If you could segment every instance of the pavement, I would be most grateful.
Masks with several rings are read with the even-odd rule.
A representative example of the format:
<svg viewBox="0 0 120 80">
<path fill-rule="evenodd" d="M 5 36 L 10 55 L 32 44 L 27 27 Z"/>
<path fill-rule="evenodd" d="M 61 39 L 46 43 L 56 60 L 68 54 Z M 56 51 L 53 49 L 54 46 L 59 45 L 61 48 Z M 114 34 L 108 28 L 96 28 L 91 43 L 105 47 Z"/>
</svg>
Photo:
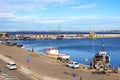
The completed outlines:
<svg viewBox="0 0 120 80">
<path fill-rule="evenodd" d="M 21 64 L 17 64 L 18 68 L 18 70 L 25 74 L 30 76 L 32 79 L 36 80 L 58 80 L 60 79 L 50 78 L 52 77 L 47 77 L 47 76 L 42 79 L 41 78 L 41 76 L 37 73 L 29 69 L 31 68 L 27 67 L 26 67 Z M 7 74 L 3 73 L 1 74 L 0 75 L 0 80 L 19 80 L 17 77 L 9 75 Z M 2 55 L 0 55 L 0 59 L 7 63 L 7 62 L 12 61 L 13 61 L 13 60 L 9 58 Z M 14 60 L 14 62 L 15 62 L 15 61 Z"/>
<path fill-rule="evenodd" d="M 38 74 L 32 71 L 28 68 L 22 65 L 18 64 L 17 63 L 18 69 L 18 70 L 26 74 L 31 76 L 31 78 L 33 78 L 35 80 L 40 80 L 39 75 L 36 75 Z M 1 73 L 0 76 L 0 80 L 5 79 L 3 80 L 8 80 L 9 77 L 9 80 L 18 80 L 20 80 L 16 78 L 18 77 L 13 76 L 3 73 Z M 0 59 L 7 63 L 7 62 L 12 61 L 13 61 L 13 60 L 9 58 L 2 55 L 0 55 Z M 14 62 L 15 62 L 15 61 L 14 60 Z M 15 79 L 13 79 L 13 78 L 14 78 Z"/>
</svg>

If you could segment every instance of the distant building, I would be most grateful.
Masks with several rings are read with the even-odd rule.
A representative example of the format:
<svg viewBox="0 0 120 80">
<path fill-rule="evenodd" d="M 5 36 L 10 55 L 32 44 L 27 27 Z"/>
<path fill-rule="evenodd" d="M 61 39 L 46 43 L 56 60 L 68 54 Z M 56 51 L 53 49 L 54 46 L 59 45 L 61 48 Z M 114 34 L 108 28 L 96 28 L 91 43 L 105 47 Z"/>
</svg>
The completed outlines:
<svg viewBox="0 0 120 80">
<path fill-rule="evenodd" d="M 0 37 L 3 38 L 8 37 L 10 36 L 6 33 L 0 33 Z"/>
<path fill-rule="evenodd" d="M 90 32 L 89 35 L 89 37 L 94 37 L 95 35 L 95 33 L 94 32 Z"/>
<path fill-rule="evenodd" d="M 99 38 L 99 36 L 93 32 L 90 32 L 88 38 Z"/>
</svg>

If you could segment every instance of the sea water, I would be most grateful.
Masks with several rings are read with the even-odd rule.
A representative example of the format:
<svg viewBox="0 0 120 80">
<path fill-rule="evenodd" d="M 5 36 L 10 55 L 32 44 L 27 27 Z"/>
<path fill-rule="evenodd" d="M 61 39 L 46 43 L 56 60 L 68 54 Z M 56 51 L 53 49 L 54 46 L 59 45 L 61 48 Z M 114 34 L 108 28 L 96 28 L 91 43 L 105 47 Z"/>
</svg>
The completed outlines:
<svg viewBox="0 0 120 80">
<path fill-rule="evenodd" d="M 59 51 L 59 53 L 68 54 L 70 54 L 70 59 L 77 62 L 84 64 L 89 65 L 89 64 L 91 61 L 94 55 L 101 50 L 101 45 L 104 44 L 105 51 L 110 55 L 110 61 L 111 67 L 120 67 L 120 38 L 109 38 L 93 39 L 88 39 L 83 38 L 79 39 L 59 39 L 61 40 L 57 39 L 51 39 L 43 40 L 45 39 L 33 40 L 17 40 L 18 43 L 22 43 L 25 47 L 27 49 L 32 49 L 33 47 L 34 51 L 44 53 L 42 54 L 46 53 L 44 52 L 46 48 L 57 48 Z M 86 57 L 89 60 L 87 61 L 86 62 Z"/>
</svg>

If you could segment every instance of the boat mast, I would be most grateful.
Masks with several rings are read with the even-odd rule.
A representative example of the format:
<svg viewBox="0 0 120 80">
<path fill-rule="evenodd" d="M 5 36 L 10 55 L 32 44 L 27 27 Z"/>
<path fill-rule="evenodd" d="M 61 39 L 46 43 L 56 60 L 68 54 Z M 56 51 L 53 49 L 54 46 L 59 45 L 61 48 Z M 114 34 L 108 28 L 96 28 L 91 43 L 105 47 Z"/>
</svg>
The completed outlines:
<svg viewBox="0 0 120 80">
<path fill-rule="evenodd" d="M 101 49 L 101 51 L 105 52 L 103 51 L 105 51 L 104 46 L 104 44 L 102 44 Z"/>
<path fill-rule="evenodd" d="M 57 28 L 58 28 L 57 33 L 58 31 L 58 35 L 62 35 L 61 34 L 62 29 L 60 23 Z"/>
<path fill-rule="evenodd" d="M 92 49 L 92 54 L 94 57 L 94 36 L 92 39 L 92 46 L 93 44 Z M 93 62 L 94 60 L 92 58 L 92 70 L 93 68 L 93 64 L 94 66 Z"/>
<path fill-rule="evenodd" d="M 106 67 L 105 63 L 106 59 L 105 57 L 106 55 L 104 53 L 103 58 L 103 69 L 105 72 L 105 65 Z M 104 47 L 104 43 L 103 45 L 102 43 L 101 50 L 102 51 L 104 52 L 105 51 Z"/>
</svg>

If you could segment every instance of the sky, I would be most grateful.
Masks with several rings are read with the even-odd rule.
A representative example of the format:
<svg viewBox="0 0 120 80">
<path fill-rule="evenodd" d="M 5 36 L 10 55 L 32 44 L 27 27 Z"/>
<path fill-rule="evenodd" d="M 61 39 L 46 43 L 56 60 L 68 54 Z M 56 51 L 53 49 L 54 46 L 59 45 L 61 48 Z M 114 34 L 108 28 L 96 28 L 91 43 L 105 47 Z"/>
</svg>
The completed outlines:
<svg viewBox="0 0 120 80">
<path fill-rule="evenodd" d="M 120 30 L 120 0 L 0 0 L 0 31 L 55 31 L 59 30 L 64 31 L 89 31 L 108 30 Z"/>
</svg>

